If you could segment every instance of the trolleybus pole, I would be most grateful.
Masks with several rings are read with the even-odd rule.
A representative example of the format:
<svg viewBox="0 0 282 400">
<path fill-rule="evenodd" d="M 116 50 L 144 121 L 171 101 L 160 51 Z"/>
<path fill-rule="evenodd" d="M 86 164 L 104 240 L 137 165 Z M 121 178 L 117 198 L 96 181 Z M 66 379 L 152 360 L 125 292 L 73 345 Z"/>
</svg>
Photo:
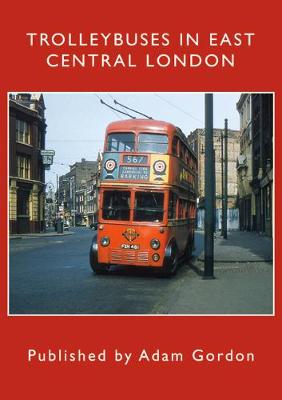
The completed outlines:
<svg viewBox="0 0 282 400">
<path fill-rule="evenodd" d="M 224 236 L 224 147 L 224 134 L 222 130 L 221 133 L 221 203 L 222 207 L 221 212 L 221 236 Z"/>
<path fill-rule="evenodd" d="M 214 160 L 213 137 L 213 94 L 205 94 L 205 250 L 204 279 L 214 279 L 214 203 L 215 199 L 214 186 L 214 165 L 213 167 Z"/>
<path fill-rule="evenodd" d="M 223 225 L 223 235 L 224 239 L 227 239 L 227 222 L 228 202 L 228 148 L 227 150 L 228 144 L 228 121 L 229 120 L 225 119 L 224 141 L 224 197 L 223 195 L 224 200 L 224 204 Z"/>
</svg>

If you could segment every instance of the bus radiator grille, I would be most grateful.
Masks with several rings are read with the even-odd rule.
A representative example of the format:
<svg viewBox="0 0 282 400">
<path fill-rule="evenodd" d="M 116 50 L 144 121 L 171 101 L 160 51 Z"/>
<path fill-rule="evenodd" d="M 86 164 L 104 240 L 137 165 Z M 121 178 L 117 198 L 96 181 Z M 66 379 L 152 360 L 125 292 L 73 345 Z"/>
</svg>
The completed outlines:
<svg viewBox="0 0 282 400">
<path fill-rule="evenodd" d="M 133 262 L 147 263 L 149 259 L 149 255 L 148 252 L 144 251 L 140 252 L 131 250 L 132 251 L 126 251 L 117 249 L 113 249 L 111 252 L 111 262 L 114 263 L 120 262 L 135 263 Z"/>
</svg>

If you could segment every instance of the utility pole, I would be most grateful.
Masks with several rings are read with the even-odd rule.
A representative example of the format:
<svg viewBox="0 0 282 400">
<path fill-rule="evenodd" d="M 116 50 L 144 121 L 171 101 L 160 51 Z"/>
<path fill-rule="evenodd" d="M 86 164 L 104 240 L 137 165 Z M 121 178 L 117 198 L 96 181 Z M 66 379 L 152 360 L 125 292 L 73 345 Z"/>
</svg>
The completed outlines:
<svg viewBox="0 0 282 400">
<path fill-rule="evenodd" d="M 205 94 L 205 252 L 204 279 L 214 279 L 214 205 L 215 201 L 214 188 L 214 159 L 213 136 L 213 94 Z"/>
<path fill-rule="evenodd" d="M 221 133 L 221 203 L 222 207 L 221 220 L 221 236 L 224 236 L 224 147 L 224 135 L 222 130 Z"/>
<path fill-rule="evenodd" d="M 228 121 L 229 120 L 225 119 L 224 140 L 224 204 L 223 225 L 223 235 L 224 239 L 227 239 L 227 222 L 228 202 Z"/>
<path fill-rule="evenodd" d="M 56 189 L 57 205 L 56 210 L 57 216 L 58 218 L 59 208 L 59 178 L 57 173 L 56 178 Z"/>
</svg>

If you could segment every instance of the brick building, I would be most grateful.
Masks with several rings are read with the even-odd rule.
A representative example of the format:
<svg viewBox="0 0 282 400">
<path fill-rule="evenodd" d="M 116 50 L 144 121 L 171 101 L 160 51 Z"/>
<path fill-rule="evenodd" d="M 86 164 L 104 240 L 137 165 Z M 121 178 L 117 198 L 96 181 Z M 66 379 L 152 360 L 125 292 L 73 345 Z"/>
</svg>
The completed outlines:
<svg viewBox="0 0 282 400">
<path fill-rule="evenodd" d="M 40 151 L 45 149 L 45 143 L 46 125 L 44 112 L 45 108 L 44 100 L 42 94 L 20 93 L 14 95 L 10 95 L 9 102 L 9 211 L 10 233 L 30 233 L 39 232 L 44 229 L 44 196 L 45 174 Z"/>
<path fill-rule="evenodd" d="M 236 208 L 237 204 L 237 195 L 238 191 L 236 162 L 240 151 L 240 132 L 236 130 L 232 130 L 228 129 L 228 179 L 227 177 L 228 184 L 228 208 Z M 204 207 L 205 187 L 205 133 L 204 129 L 196 129 L 195 131 L 191 132 L 187 139 L 189 144 L 195 152 L 198 158 L 198 186 L 199 208 Z M 222 129 L 214 129 L 213 132 L 214 140 L 215 162 L 215 178 L 216 180 L 215 185 L 216 207 L 217 209 L 221 209 L 222 188 L 222 140 L 221 138 L 223 131 Z"/>
<path fill-rule="evenodd" d="M 87 224 L 86 201 L 86 182 L 92 179 L 97 173 L 97 161 L 88 161 L 82 157 L 81 162 L 77 162 L 70 166 L 70 171 L 66 174 L 59 177 L 58 190 L 58 202 L 60 206 L 63 206 L 65 218 L 71 220 L 73 225 L 76 223 L 81 224 Z"/>
<path fill-rule="evenodd" d="M 237 109 L 240 115 L 240 128 L 241 132 L 240 139 L 240 154 L 238 157 L 237 165 L 238 179 L 238 189 L 239 223 L 240 230 L 245 230 L 249 231 L 252 230 L 252 218 L 254 201 L 251 183 L 253 170 L 252 165 L 252 145 L 251 100 L 251 94 L 242 94 L 237 104 Z"/>
<path fill-rule="evenodd" d="M 252 230 L 272 236 L 272 210 L 273 188 L 273 94 L 254 93 L 249 94 L 243 93 L 237 104 L 237 109 L 240 115 L 241 123 L 241 127 L 240 156 L 237 162 L 239 190 L 240 224 L 240 229 L 245 230 Z"/>
</svg>

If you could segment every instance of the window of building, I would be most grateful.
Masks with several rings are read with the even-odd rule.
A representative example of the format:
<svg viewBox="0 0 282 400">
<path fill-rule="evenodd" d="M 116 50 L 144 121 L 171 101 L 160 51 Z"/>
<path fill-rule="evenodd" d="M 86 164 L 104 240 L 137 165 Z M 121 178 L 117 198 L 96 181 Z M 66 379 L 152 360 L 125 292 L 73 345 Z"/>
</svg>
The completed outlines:
<svg viewBox="0 0 282 400">
<path fill-rule="evenodd" d="M 164 193 L 156 192 L 136 192 L 135 196 L 134 217 L 134 221 L 142 221 L 161 222 L 163 219 Z"/>
<path fill-rule="evenodd" d="M 271 218 L 271 191 L 270 186 L 267 186 L 266 189 L 266 218 Z"/>
<path fill-rule="evenodd" d="M 43 147 L 42 144 L 43 143 L 42 136 L 41 132 L 38 132 L 38 148 L 42 148 Z"/>
<path fill-rule="evenodd" d="M 22 189 L 20 189 L 18 190 L 17 201 L 17 210 L 18 216 L 25 216 L 25 217 L 29 216 L 29 200 L 30 192 L 26 190 Z"/>
<path fill-rule="evenodd" d="M 138 137 L 138 152 L 154 153 L 158 153 L 165 154 L 168 152 L 168 136 L 163 134 L 162 134 L 140 133 Z"/>
<path fill-rule="evenodd" d="M 21 155 L 17 155 L 17 175 L 18 177 L 26 179 L 30 179 L 30 158 L 26 156 Z"/>
<path fill-rule="evenodd" d="M 27 144 L 30 144 L 30 134 L 31 128 L 29 123 L 25 121 L 17 119 L 16 120 L 16 141 Z"/>
<path fill-rule="evenodd" d="M 108 220 L 117 220 L 128 221 L 130 218 L 130 191 L 120 191 L 114 190 L 116 191 L 105 191 L 103 197 L 103 202 L 102 213 L 103 219 Z"/>
</svg>

